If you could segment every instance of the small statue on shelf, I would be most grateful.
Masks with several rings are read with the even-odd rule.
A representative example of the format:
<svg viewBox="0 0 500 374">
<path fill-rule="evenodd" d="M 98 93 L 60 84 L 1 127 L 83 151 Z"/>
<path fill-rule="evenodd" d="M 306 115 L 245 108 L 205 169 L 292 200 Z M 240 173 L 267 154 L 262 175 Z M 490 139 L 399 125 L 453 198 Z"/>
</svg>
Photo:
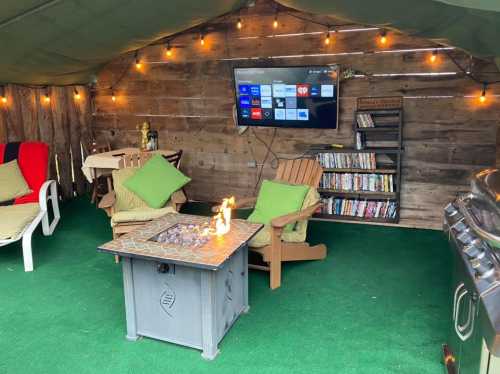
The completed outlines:
<svg viewBox="0 0 500 374">
<path fill-rule="evenodd" d="M 148 141 L 147 148 L 149 151 L 153 151 L 158 150 L 158 131 L 154 130 L 150 130 L 148 133 Z"/>
<path fill-rule="evenodd" d="M 140 147 L 141 151 L 147 151 L 148 149 L 148 134 L 150 130 L 150 125 L 148 122 L 144 122 L 141 127 L 138 124 L 137 129 L 140 130 Z"/>
</svg>

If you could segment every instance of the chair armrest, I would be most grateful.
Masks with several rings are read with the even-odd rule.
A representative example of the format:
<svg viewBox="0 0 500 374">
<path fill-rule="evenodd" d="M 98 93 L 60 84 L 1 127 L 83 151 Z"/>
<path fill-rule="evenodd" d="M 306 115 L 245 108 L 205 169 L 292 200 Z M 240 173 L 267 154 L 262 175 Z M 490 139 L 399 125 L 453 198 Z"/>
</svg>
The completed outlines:
<svg viewBox="0 0 500 374">
<path fill-rule="evenodd" d="M 292 213 L 275 218 L 271 222 L 271 226 L 274 228 L 283 228 L 287 225 L 294 222 L 307 219 L 311 217 L 317 209 L 321 207 L 323 203 L 318 203 L 314 205 L 302 210 L 298 212 Z"/>
<path fill-rule="evenodd" d="M 252 207 L 254 206 L 257 199 L 257 197 L 244 197 L 246 198 L 237 199 L 235 203 L 234 209 L 238 209 L 247 207 Z M 220 204 L 212 207 L 212 212 L 217 213 L 220 208 Z"/>
<path fill-rule="evenodd" d="M 170 198 L 173 204 L 184 204 L 187 200 L 186 196 L 182 190 L 182 189 L 174 192 L 171 196 L 171 198 Z"/>
<path fill-rule="evenodd" d="M 57 199 L 57 185 L 55 181 L 53 180 L 46 180 L 42 185 L 39 191 L 39 203 L 41 211 L 46 212 L 47 210 L 47 202 L 50 197 L 54 196 L 55 199 Z M 50 191 L 49 190 L 50 187 Z"/>
<path fill-rule="evenodd" d="M 103 196 L 98 205 L 99 208 L 103 209 L 112 208 L 116 201 L 116 195 L 114 191 L 111 191 L 109 192 Z"/>
</svg>

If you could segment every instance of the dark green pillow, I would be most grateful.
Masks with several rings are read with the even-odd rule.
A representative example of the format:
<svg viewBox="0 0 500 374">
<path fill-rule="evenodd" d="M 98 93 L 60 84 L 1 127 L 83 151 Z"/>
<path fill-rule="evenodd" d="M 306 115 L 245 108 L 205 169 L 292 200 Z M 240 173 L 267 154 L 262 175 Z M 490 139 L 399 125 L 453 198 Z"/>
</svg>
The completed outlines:
<svg viewBox="0 0 500 374">
<path fill-rule="evenodd" d="M 254 210 L 248 218 L 248 221 L 256 223 L 269 224 L 273 219 L 283 215 L 300 211 L 302 207 L 304 199 L 310 187 L 303 185 L 293 185 L 274 181 L 264 180 L 261 186 L 257 199 Z M 285 231 L 292 231 L 294 224 L 285 225 Z"/>
<path fill-rule="evenodd" d="M 124 181 L 123 185 L 142 199 L 149 207 L 159 209 L 163 207 L 174 192 L 180 189 L 191 180 L 177 169 L 161 155 L 155 155 L 149 160 L 132 176 Z"/>
</svg>

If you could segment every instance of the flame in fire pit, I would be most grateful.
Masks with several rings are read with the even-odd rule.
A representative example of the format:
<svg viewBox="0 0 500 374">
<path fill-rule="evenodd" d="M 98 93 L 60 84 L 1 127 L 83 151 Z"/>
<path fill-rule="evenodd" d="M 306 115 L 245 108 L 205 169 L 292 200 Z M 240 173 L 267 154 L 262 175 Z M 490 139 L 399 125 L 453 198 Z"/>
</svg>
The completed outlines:
<svg viewBox="0 0 500 374">
<path fill-rule="evenodd" d="M 235 200 L 234 196 L 229 198 L 224 198 L 222 203 L 217 213 L 213 218 L 215 225 L 215 235 L 219 236 L 223 235 L 229 232 L 230 228 L 231 218 L 231 212 L 235 205 Z"/>
</svg>

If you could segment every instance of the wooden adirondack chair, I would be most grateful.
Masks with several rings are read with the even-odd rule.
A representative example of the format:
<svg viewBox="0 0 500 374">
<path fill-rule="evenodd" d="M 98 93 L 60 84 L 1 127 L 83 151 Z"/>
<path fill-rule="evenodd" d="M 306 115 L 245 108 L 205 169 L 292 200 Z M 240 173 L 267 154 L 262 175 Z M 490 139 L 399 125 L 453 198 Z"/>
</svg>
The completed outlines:
<svg viewBox="0 0 500 374">
<path fill-rule="evenodd" d="M 142 153 L 123 155 L 123 163 L 122 168 L 140 167 L 150 159 L 154 155 L 150 152 L 140 152 Z M 143 221 L 118 222 L 113 224 L 113 237 L 115 238 L 126 233 L 131 231 L 141 225 L 143 225 L 151 220 L 147 218 Z M 116 202 L 116 195 L 114 190 L 112 190 L 103 197 L 99 204 L 99 207 L 105 210 L 109 217 L 113 217 L 115 213 L 114 207 Z M 187 198 L 182 188 L 173 194 L 171 198 L 172 207 L 175 211 L 179 211 L 181 207 L 187 200 Z M 182 151 L 163 157 L 178 169 L 182 155 Z M 151 211 L 153 217 L 155 211 Z"/>
<path fill-rule="evenodd" d="M 270 227 L 270 243 L 260 247 L 252 247 L 251 241 L 249 250 L 259 253 L 262 257 L 267 266 L 255 265 L 248 265 L 251 268 L 268 271 L 270 272 L 270 288 L 273 289 L 280 287 L 281 283 L 281 262 L 286 261 L 317 260 L 326 258 L 326 246 L 323 244 L 312 246 L 305 242 L 305 233 L 303 242 L 290 242 L 286 241 L 288 233 L 284 233 L 285 226 L 291 223 L 302 221 L 307 221 L 322 204 L 318 201 L 309 206 L 303 206 L 301 211 L 278 217 L 272 220 Z M 296 159 L 280 163 L 275 180 L 293 184 L 309 185 L 317 190 L 323 171 L 318 161 L 312 159 Z M 240 199 L 237 203 L 237 207 L 247 207 L 254 206 L 257 197 Z M 306 230 L 307 226 L 303 228 Z"/>
</svg>

